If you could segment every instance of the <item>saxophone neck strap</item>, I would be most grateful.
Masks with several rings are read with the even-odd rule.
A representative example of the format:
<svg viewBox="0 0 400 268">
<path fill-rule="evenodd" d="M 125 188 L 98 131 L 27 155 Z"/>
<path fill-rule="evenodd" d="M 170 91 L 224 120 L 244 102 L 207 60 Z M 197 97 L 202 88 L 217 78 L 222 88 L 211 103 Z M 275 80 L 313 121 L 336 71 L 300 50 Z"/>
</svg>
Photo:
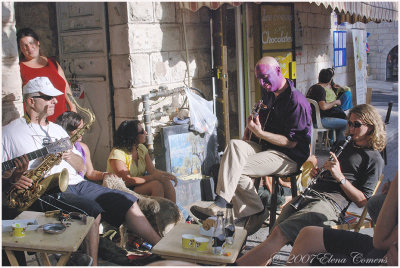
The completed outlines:
<svg viewBox="0 0 400 268">
<path fill-rule="evenodd" d="M 25 119 L 27 124 L 30 124 L 31 123 L 31 119 L 28 113 L 26 112 L 25 111 L 23 118 L 24 116 L 24 120 Z M 49 123 L 48 119 L 46 117 L 46 123 Z"/>
</svg>

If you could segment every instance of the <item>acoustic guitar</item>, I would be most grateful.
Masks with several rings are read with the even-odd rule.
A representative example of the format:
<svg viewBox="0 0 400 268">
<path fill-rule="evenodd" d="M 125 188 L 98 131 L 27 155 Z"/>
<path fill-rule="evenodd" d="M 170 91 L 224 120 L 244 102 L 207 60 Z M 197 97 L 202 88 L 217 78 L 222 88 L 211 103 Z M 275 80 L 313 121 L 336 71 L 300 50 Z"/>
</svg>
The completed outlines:
<svg viewBox="0 0 400 268">
<path fill-rule="evenodd" d="M 259 120 L 262 126 L 262 130 L 265 130 L 267 122 L 269 117 L 270 109 L 268 109 L 267 105 L 264 104 L 262 99 L 261 99 L 254 105 L 252 111 L 250 115 L 252 116 L 253 120 L 255 120 L 255 118 L 259 117 Z M 255 135 L 251 135 L 254 133 L 250 132 L 249 136 L 249 140 L 258 143 L 256 144 L 261 144 L 265 141 Z"/>
<path fill-rule="evenodd" d="M 45 156 L 49 154 L 55 154 L 61 152 L 66 151 L 72 148 L 71 140 L 67 137 L 56 141 L 40 149 L 26 154 L 28 158 L 29 161 Z M 6 171 L 15 167 L 16 167 L 15 163 L 14 162 L 18 157 L 15 158 L 2 163 L 2 172 Z"/>
</svg>

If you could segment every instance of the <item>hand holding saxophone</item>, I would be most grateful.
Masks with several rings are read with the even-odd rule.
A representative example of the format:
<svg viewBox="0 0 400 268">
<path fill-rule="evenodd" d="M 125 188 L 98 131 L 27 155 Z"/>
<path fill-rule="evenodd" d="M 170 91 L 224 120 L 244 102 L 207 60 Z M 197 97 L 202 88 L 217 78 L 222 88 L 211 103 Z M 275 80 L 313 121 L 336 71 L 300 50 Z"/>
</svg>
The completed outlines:
<svg viewBox="0 0 400 268">
<path fill-rule="evenodd" d="M 4 179 L 8 179 L 10 184 L 12 188 L 23 189 L 27 189 L 32 186 L 33 181 L 29 178 L 23 175 L 27 171 L 29 163 L 29 161 L 27 155 L 23 155 L 15 159 L 14 162 L 16 167 L 5 172 L 4 171 L 3 177 Z"/>
<path fill-rule="evenodd" d="M 19 176 L 21 177 L 16 178 L 16 180 L 13 184 L 13 188 L 14 187 L 18 189 L 28 189 L 32 186 L 33 180 L 23 175 Z"/>
<path fill-rule="evenodd" d="M 19 177 L 27 171 L 29 163 L 29 160 L 26 154 L 21 156 L 17 158 L 16 158 L 14 162 L 16 167 L 13 172 L 14 172 L 12 175 L 13 178 L 17 178 Z"/>
<path fill-rule="evenodd" d="M 72 156 L 72 149 L 70 149 L 62 153 L 62 159 L 68 162 L 71 160 Z"/>
</svg>

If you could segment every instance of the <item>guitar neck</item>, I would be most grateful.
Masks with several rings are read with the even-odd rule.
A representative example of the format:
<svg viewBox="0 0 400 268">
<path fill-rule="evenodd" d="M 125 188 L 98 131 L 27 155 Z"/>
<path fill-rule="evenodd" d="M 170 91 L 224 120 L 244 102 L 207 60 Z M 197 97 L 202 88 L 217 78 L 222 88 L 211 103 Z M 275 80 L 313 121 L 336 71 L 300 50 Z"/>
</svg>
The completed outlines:
<svg viewBox="0 0 400 268">
<path fill-rule="evenodd" d="M 40 157 L 45 156 L 48 154 L 48 151 L 46 147 L 43 148 L 26 154 L 28 158 L 29 161 L 36 159 Z M 2 164 L 2 172 L 13 168 L 17 166 L 15 164 L 14 162 L 18 157 L 4 162 Z"/>
</svg>

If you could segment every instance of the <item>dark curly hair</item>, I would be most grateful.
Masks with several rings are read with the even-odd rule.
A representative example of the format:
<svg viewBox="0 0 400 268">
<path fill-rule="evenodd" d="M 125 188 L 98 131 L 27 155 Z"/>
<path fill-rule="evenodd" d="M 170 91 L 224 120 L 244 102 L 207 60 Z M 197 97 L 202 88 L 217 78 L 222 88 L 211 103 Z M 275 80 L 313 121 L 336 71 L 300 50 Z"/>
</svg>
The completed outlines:
<svg viewBox="0 0 400 268">
<path fill-rule="evenodd" d="M 131 151 L 133 145 L 137 144 L 138 128 L 140 121 L 138 120 L 126 120 L 121 123 L 116 132 L 114 138 L 114 147 L 127 151 Z"/>
<path fill-rule="evenodd" d="M 326 83 L 330 82 L 334 75 L 334 69 L 332 68 L 326 68 L 328 69 L 323 69 L 320 71 L 318 79 L 319 83 Z"/>
<path fill-rule="evenodd" d="M 19 50 L 20 48 L 20 40 L 25 37 L 29 36 L 33 38 L 37 41 L 39 41 L 39 36 L 30 28 L 24 28 L 19 30 L 18 30 L 16 35 L 17 37 L 17 43 Z M 24 59 L 25 57 L 22 52 L 21 54 L 20 52 L 20 59 Z"/>
<path fill-rule="evenodd" d="M 67 111 L 62 114 L 56 119 L 56 124 L 58 124 L 64 128 L 68 133 L 69 134 L 73 131 L 77 129 L 83 119 L 82 116 L 75 112 L 69 111 Z"/>
</svg>

